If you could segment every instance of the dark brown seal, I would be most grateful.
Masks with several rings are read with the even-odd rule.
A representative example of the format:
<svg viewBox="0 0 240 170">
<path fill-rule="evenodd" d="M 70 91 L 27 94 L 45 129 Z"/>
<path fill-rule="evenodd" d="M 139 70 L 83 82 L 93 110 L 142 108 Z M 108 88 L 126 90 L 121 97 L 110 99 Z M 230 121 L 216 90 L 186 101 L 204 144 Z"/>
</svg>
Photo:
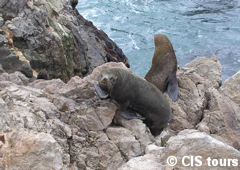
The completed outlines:
<svg viewBox="0 0 240 170">
<path fill-rule="evenodd" d="M 176 76 L 177 68 L 177 61 L 174 50 L 170 41 L 165 35 L 161 34 L 155 34 L 154 37 L 155 48 L 154 55 L 152 61 L 152 65 L 145 77 L 145 79 L 153 84 L 163 92 L 167 91 L 168 89 L 168 94 L 174 102 L 175 101 L 176 101 L 178 97 L 178 84 Z"/>
<path fill-rule="evenodd" d="M 98 85 L 94 84 L 97 93 L 102 100 L 108 97 L 108 96 L 116 101 L 120 106 L 116 113 L 116 117 L 120 115 L 125 118 L 129 119 L 137 117 L 131 115 L 132 110 L 133 111 L 138 113 L 145 118 L 145 122 L 150 129 L 153 135 L 158 135 L 167 124 L 172 118 L 172 112 L 169 104 L 167 100 L 164 96 L 161 91 L 152 84 L 145 80 L 123 69 L 117 68 L 113 68 L 106 70 L 102 71 L 98 77 Z"/>
</svg>

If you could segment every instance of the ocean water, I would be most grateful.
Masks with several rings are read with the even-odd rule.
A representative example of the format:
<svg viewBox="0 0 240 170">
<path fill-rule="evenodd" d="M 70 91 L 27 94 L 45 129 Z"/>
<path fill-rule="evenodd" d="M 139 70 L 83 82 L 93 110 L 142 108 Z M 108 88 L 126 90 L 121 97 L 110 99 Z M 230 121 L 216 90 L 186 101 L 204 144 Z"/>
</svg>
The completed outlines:
<svg viewBox="0 0 240 170">
<path fill-rule="evenodd" d="M 129 59 L 132 71 L 143 77 L 147 72 L 151 66 L 151 62 L 154 51 L 153 35 L 157 33 L 162 33 L 167 35 L 171 41 L 177 57 L 178 63 L 181 67 L 195 58 L 201 56 L 209 57 L 213 55 L 217 55 L 222 65 L 222 74 L 223 81 L 235 73 L 240 70 L 240 0 L 89 0 L 80 0 L 77 8 L 84 17 L 93 22 L 96 27 L 107 33 L 109 37 L 115 41 Z"/>
</svg>

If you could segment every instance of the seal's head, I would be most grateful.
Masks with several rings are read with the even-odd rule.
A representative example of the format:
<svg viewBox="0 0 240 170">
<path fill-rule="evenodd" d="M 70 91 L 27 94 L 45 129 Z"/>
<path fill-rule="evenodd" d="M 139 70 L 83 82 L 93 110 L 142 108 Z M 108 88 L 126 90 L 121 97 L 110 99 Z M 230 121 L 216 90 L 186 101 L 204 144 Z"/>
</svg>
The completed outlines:
<svg viewBox="0 0 240 170">
<path fill-rule="evenodd" d="M 99 75 L 98 80 L 98 84 L 100 88 L 109 94 L 110 94 L 112 89 L 114 86 L 116 82 L 117 78 L 116 76 L 106 71 L 104 71 Z"/>
<path fill-rule="evenodd" d="M 171 47 L 172 49 L 170 42 L 170 41 L 166 35 L 162 34 L 155 34 L 154 36 L 155 52 L 156 53 L 166 54 L 168 52 L 172 50 Z"/>
</svg>

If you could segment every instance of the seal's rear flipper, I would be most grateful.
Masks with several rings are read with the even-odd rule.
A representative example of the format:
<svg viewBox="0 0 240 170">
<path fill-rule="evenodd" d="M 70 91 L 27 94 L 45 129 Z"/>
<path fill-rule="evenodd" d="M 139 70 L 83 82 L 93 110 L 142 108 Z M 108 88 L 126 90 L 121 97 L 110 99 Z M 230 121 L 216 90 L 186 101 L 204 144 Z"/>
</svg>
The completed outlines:
<svg viewBox="0 0 240 170">
<path fill-rule="evenodd" d="M 94 82 L 94 87 L 97 93 L 100 98 L 101 99 L 105 99 L 109 97 L 109 95 L 104 91 L 95 83 Z"/>
<path fill-rule="evenodd" d="M 136 114 L 137 113 L 130 112 L 126 110 L 127 111 L 121 111 L 120 113 L 122 117 L 128 120 L 135 119 L 145 120 L 145 118 L 141 116 Z"/>
<path fill-rule="evenodd" d="M 172 78 L 169 80 L 167 90 L 168 88 L 168 94 L 169 96 L 172 100 L 173 101 L 175 102 L 177 100 L 179 91 L 178 87 L 178 83 L 176 77 L 175 77 L 173 78 Z"/>
</svg>

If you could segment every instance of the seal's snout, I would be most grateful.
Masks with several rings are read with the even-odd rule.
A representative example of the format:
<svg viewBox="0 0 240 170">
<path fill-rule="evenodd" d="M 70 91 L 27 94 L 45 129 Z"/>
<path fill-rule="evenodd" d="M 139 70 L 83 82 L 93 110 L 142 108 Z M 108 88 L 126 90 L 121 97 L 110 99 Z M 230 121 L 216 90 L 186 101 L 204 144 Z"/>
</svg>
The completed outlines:
<svg viewBox="0 0 240 170">
<path fill-rule="evenodd" d="M 99 84 L 103 86 L 107 86 L 108 79 L 106 77 L 102 77 L 102 78 L 99 82 Z"/>
</svg>

